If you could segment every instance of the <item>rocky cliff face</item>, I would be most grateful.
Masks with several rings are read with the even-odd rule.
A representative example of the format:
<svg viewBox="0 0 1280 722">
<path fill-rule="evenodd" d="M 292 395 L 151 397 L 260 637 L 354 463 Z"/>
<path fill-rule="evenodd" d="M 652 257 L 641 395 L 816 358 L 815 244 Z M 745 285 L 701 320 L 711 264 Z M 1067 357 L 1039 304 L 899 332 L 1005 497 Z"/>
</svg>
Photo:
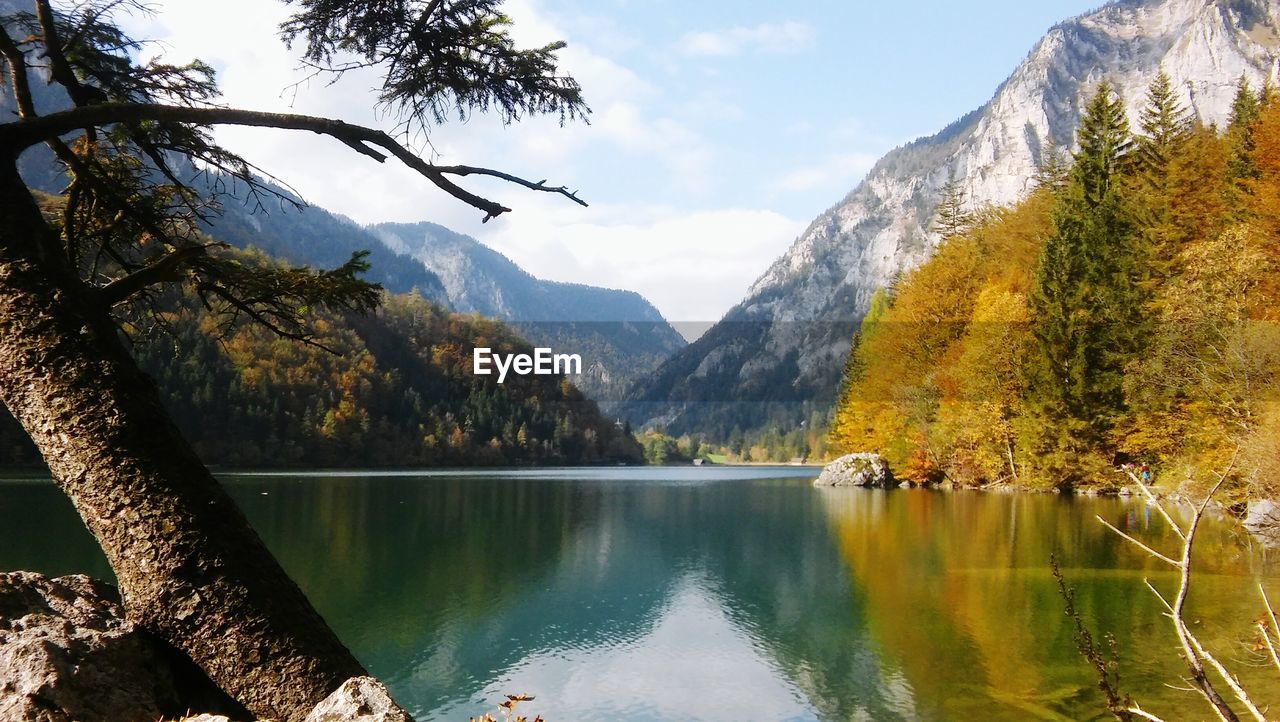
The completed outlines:
<svg viewBox="0 0 1280 722">
<path fill-rule="evenodd" d="M 1280 0 L 1120 0 L 1052 28 L 986 105 L 933 136 L 917 140 L 886 155 L 845 199 L 818 217 L 751 288 L 748 297 L 702 339 L 674 357 L 633 389 L 632 397 L 649 416 L 657 409 L 675 428 L 703 425 L 709 409 L 750 402 L 784 399 L 820 406 L 833 398 L 853 330 L 875 290 L 928 257 L 940 239 L 928 229 L 943 185 L 954 175 L 973 206 L 1011 204 L 1028 191 L 1037 168 L 1051 147 L 1070 148 L 1083 102 L 1103 79 L 1115 84 L 1135 118 L 1149 83 L 1161 67 L 1183 91 L 1183 102 L 1205 122 L 1222 122 L 1228 116 L 1237 81 L 1243 75 L 1257 86 L 1275 75 L 1280 49 Z M 760 418 L 734 420 L 745 428 Z"/>
<path fill-rule="evenodd" d="M 589 396 L 603 403 L 618 401 L 638 376 L 648 372 L 686 344 L 684 340 L 648 301 L 635 292 L 543 280 L 536 278 L 499 253 L 476 240 L 434 223 L 380 224 L 367 229 L 392 252 L 411 257 L 443 283 L 447 304 L 455 311 L 477 314 L 506 321 L 530 342 L 563 353 L 578 353 L 583 359 L 583 376 L 570 379 Z"/>
</svg>

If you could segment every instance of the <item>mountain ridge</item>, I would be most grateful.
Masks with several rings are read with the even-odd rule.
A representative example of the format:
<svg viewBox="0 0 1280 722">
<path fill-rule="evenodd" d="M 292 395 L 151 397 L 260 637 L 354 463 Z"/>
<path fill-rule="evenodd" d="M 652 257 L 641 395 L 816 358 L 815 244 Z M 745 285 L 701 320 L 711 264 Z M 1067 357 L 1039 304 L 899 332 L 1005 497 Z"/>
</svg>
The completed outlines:
<svg viewBox="0 0 1280 722">
<path fill-rule="evenodd" d="M 442 282 L 449 304 L 455 311 L 480 314 L 506 322 L 534 344 L 583 356 L 583 374 L 573 380 L 590 397 L 605 403 L 619 400 L 638 375 L 654 368 L 686 343 L 652 304 L 637 292 L 539 279 L 502 254 L 475 239 L 435 223 L 423 222 L 412 224 L 382 223 L 367 227 L 389 250 L 415 259 Z"/>
</svg>

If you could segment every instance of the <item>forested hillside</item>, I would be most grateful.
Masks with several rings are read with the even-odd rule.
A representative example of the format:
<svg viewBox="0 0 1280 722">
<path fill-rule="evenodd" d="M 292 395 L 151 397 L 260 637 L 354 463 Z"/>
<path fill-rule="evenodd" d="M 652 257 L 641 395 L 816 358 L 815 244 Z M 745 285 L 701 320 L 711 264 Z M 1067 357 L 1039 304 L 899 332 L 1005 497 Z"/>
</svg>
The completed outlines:
<svg viewBox="0 0 1280 722">
<path fill-rule="evenodd" d="M 500 323 L 451 313 L 414 294 L 386 295 L 380 310 L 368 316 L 346 316 L 316 311 L 317 346 L 282 338 L 257 325 L 241 325 L 224 336 L 206 310 L 190 300 L 177 303 L 165 316 L 170 330 L 136 341 L 135 353 L 143 367 L 155 378 L 178 426 L 208 464 L 247 467 L 359 467 L 627 463 L 643 461 L 640 446 L 562 377 L 508 377 L 503 385 L 471 373 L 472 349 L 479 344 L 508 352 L 529 347 Z M 34 463 L 38 460 L 17 424 L 5 414 L 0 424 L 0 464 Z"/>
<path fill-rule="evenodd" d="M 877 294 L 855 340 L 829 439 L 834 452 L 879 451 L 899 476 L 913 481 L 1065 487 L 1114 483 L 1116 465 L 1149 462 L 1158 476 L 1175 485 L 1226 468 L 1239 483 L 1273 484 L 1280 467 L 1280 415 L 1274 402 L 1280 375 L 1280 103 L 1268 87 L 1256 93 L 1242 79 L 1228 128 L 1204 127 L 1192 121 L 1163 74 L 1151 86 L 1132 133 L 1121 99 L 1104 83 L 1085 110 L 1074 158 L 1046 162 L 1034 192 L 1015 208 L 970 212 L 958 186 L 947 186 L 936 222 L 947 237 L 934 257 Z"/>
</svg>

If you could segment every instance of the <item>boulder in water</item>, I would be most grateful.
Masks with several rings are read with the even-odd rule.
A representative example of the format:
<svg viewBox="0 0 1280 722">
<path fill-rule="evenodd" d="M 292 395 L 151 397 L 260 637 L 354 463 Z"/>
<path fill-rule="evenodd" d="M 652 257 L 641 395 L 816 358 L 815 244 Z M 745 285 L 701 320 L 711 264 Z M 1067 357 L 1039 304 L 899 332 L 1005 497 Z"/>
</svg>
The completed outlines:
<svg viewBox="0 0 1280 722">
<path fill-rule="evenodd" d="M 827 464 L 815 482 L 815 486 L 847 486 L 881 488 L 892 488 L 895 483 L 887 462 L 876 453 L 853 453 L 838 458 Z"/>
</svg>

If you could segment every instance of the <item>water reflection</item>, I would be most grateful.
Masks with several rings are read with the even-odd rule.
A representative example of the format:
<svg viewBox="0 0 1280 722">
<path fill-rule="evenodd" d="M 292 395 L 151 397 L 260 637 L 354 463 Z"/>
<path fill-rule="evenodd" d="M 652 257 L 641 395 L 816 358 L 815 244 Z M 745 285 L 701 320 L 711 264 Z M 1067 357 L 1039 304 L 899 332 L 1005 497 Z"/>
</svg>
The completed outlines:
<svg viewBox="0 0 1280 722">
<path fill-rule="evenodd" d="M 1123 683 L 1150 708 L 1172 710 L 1197 702 L 1160 684 L 1178 675 L 1169 628 L 1140 579 L 1170 586 L 1169 574 L 1100 528 L 1095 513 L 1159 543 L 1169 535 L 1136 503 L 1037 496 L 814 490 L 806 470 L 603 470 L 508 473 L 228 476 L 227 483 L 269 545 L 353 650 L 421 719 L 462 720 L 486 710 L 507 691 L 538 695 L 532 710 L 553 720 L 796 719 L 1101 719 L 1093 681 L 1077 657 L 1046 561 L 1055 551 L 1079 593 L 1079 605 L 1094 627 L 1114 630 L 1123 655 Z M 50 485 L 0 483 L 0 567 L 105 574 L 105 565 L 64 501 Z M 1216 649 L 1238 649 L 1258 608 L 1252 597 L 1238 593 L 1266 562 L 1217 525 L 1204 536 L 1195 609 Z"/>
</svg>

